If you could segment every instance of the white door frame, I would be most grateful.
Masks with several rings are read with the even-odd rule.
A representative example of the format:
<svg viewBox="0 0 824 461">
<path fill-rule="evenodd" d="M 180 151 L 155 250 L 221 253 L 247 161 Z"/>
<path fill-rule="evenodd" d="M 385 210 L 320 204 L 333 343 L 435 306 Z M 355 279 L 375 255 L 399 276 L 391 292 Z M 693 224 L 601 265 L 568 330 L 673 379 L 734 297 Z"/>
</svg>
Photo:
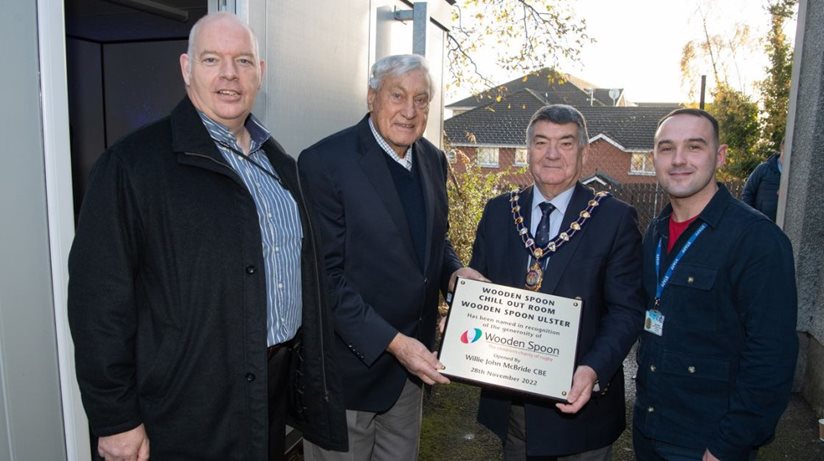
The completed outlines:
<svg viewBox="0 0 824 461">
<path fill-rule="evenodd" d="M 57 349 L 66 454 L 68 460 L 87 460 L 90 455 L 88 424 L 83 408 L 75 375 L 73 344 L 69 330 L 66 309 L 68 274 L 67 266 L 69 250 L 74 233 L 74 219 L 71 170 L 66 59 L 64 2 L 60 0 L 37 0 L 38 38 L 42 119 L 49 247 Z"/>
</svg>

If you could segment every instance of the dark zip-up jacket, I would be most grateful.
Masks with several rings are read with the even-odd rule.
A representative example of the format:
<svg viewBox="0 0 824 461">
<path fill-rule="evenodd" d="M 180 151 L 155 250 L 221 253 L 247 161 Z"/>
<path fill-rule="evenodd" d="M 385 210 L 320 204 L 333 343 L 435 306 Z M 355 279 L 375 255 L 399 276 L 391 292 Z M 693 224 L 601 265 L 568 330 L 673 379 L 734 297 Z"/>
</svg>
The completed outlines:
<svg viewBox="0 0 824 461">
<path fill-rule="evenodd" d="M 776 220 L 778 201 L 778 195 L 781 174 L 778 165 L 778 160 L 779 154 L 773 154 L 764 162 L 758 165 L 748 178 L 746 182 L 741 196 L 741 200 L 756 209 L 760 211 L 773 221 Z"/>
<path fill-rule="evenodd" d="M 125 431 L 144 423 L 150 440 L 152 459 L 201 460 L 265 460 L 268 440 L 266 325 L 266 288 L 260 229 L 255 205 L 243 182 L 224 161 L 188 98 L 184 98 L 171 115 L 124 138 L 104 153 L 94 168 L 82 208 L 69 262 L 69 320 L 75 345 L 77 374 L 84 404 L 94 435 L 105 436 Z M 301 255 L 303 314 L 291 383 L 292 423 L 302 429 L 305 437 L 320 445 L 340 449 L 346 448 L 345 416 L 330 348 L 334 328 L 328 315 L 325 275 L 318 265 L 318 245 L 294 162 L 271 137 L 263 147 L 281 180 L 298 204 L 305 236 Z"/>
<path fill-rule="evenodd" d="M 709 451 L 723 461 L 748 460 L 752 450 L 771 441 L 777 423 L 789 400 L 798 349 L 796 328 L 797 300 L 792 248 L 786 235 L 764 216 L 731 196 L 725 186 L 721 185 L 717 193 L 675 244 L 670 253 L 661 256 L 659 277 L 656 276 L 655 258 L 658 241 L 666 253 L 671 205 L 667 206 L 651 224 L 644 239 L 643 276 L 648 308 L 653 308 L 657 283 L 695 231 L 703 224 L 707 226 L 680 259 L 662 293 L 659 309 L 664 316 L 662 337 L 645 331 L 640 338 L 633 425 L 647 437 L 676 445 Z"/>
</svg>

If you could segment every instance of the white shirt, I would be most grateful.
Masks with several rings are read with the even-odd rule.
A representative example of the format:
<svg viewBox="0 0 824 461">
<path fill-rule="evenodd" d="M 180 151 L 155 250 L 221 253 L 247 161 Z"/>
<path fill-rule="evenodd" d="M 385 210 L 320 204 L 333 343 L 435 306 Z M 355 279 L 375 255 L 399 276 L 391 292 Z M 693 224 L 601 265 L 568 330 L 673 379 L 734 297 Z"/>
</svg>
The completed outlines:
<svg viewBox="0 0 824 461">
<path fill-rule="evenodd" d="M 399 164 L 404 167 L 407 171 L 411 171 L 412 167 L 412 146 L 409 147 L 406 152 L 404 158 L 402 158 L 398 155 L 378 132 L 372 121 L 370 116 L 368 123 L 371 130 L 377 142 L 384 152 Z"/>
</svg>

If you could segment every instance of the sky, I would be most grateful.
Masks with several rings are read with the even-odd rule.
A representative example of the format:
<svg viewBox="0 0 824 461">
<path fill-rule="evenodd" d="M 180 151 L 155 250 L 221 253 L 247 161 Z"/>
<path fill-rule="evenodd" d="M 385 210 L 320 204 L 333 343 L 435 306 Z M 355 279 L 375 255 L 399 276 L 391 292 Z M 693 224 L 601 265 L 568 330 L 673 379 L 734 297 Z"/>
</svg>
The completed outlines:
<svg viewBox="0 0 824 461">
<path fill-rule="evenodd" d="M 769 27 L 769 16 L 764 7 L 766 0 L 566 0 L 573 13 L 586 19 L 587 32 L 597 42 L 584 46 L 579 62 L 565 64 L 562 70 L 588 81 L 601 88 L 623 88 L 628 99 L 634 102 L 683 102 L 698 99 L 699 90 L 695 88 L 693 99 L 688 96 L 689 89 L 682 85 L 680 62 L 683 47 L 688 41 L 703 39 L 703 29 L 698 10 L 699 3 L 706 9 L 710 33 L 720 33 L 735 30 L 736 24 L 747 24 L 756 41 L 752 49 L 740 50 L 736 60 L 737 65 L 730 68 L 731 85 L 757 97 L 753 83 L 764 78 L 767 61 L 760 38 L 765 37 Z M 788 41 L 795 42 L 795 20 L 784 25 Z M 494 77 L 495 81 L 503 83 L 518 75 L 501 75 Z M 712 79 L 711 69 L 708 64 L 702 73 L 708 73 L 708 80 Z"/>
</svg>

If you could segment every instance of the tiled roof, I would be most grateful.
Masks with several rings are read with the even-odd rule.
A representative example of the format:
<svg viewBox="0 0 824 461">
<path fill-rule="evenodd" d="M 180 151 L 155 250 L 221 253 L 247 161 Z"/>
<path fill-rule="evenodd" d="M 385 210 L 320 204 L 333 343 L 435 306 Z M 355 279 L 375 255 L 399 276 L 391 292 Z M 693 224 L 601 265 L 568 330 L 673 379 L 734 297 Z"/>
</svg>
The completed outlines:
<svg viewBox="0 0 824 461">
<path fill-rule="evenodd" d="M 500 97 L 507 97 L 525 89 L 530 89 L 550 100 L 576 106 L 585 105 L 590 105 L 590 98 L 593 97 L 592 105 L 612 105 L 612 100 L 608 95 L 609 89 L 596 89 L 592 97 L 581 85 L 589 85 L 588 83 L 570 76 L 563 75 L 549 68 L 544 68 L 538 71 L 510 81 L 446 106 L 448 108 L 473 108 L 486 105 Z"/>
<path fill-rule="evenodd" d="M 625 150 L 650 150 L 653 145 L 653 139 L 659 120 L 678 106 L 673 105 L 657 107 L 587 107 L 579 109 L 587 120 L 590 139 L 601 134 L 605 135 L 622 146 Z"/>
<path fill-rule="evenodd" d="M 444 125 L 444 132 L 449 142 L 455 145 L 479 144 L 486 145 L 524 145 L 525 129 L 532 114 L 545 104 L 544 100 L 530 90 L 522 90 L 506 98 L 466 112 L 445 120 Z"/>
<path fill-rule="evenodd" d="M 524 146 L 525 130 L 530 118 L 535 111 L 547 103 L 571 102 L 546 96 L 530 89 L 524 89 L 502 99 L 460 114 L 444 121 L 445 137 L 454 145 Z M 589 138 L 591 139 L 603 134 L 626 150 L 651 150 L 654 133 L 659 119 L 678 106 L 675 105 L 632 107 L 590 106 L 587 101 L 583 103 L 572 103 L 583 115 L 587 121 Z"/>
<path fill-rule="evenodd" d="M 614 89 L 604 88 L 595 88 L 593 96 L 596 100 L 601 101 L 607 101 L 605 105 L 610 106 L 614 106 L 612 98 L 609 93 Z M 623 89 L 618 88 L 617 91 L 616 102 L 620 99 L 623 94 Z"/>
</svg>

